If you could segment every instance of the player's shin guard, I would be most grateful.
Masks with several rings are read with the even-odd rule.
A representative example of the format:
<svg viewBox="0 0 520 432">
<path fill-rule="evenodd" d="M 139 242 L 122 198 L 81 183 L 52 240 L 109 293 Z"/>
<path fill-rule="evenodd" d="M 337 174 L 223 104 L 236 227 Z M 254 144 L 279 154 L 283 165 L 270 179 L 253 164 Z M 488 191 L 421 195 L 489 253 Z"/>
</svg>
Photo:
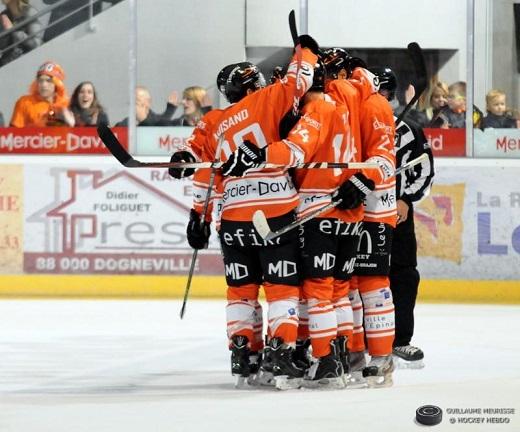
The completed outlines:
<svg viewBox="0 0 520 432">
<path fill-rule="evenodd" d="M 254 341 L 255 314 L 259 287 L 255 283 L 238 287 L 228 287 L 227 293 L 228 303 L 226 307 L 227 329 L 227 334 L 230 342 L 234 335 L 247 336 L 248 341 Z"/>
<path fill-rule="evenodd" d="M 353 331 L 351 351 L 356 352 L 361 352 L 365 350 L 364 334 L 363 321 L 363 306 L 359 292 L 357 288 L 354 289 L 351 284 L 351 289 L 349 293 L 349 300 L 350 300 L 353 313 Z"/>
<path fill-rule="evenodd" d="M 338 280 L 334 280 L 334 291 L 333 304 L 336 314 L 338 330 L 337 331 L 338 337 L 343 336 L 347 337 L 347 346 L 350 351 L 352 348 L 353 324 L 353 312 L 350 300 L 348 296 L 350 281 Z"/>
<path fill-rule="evenodd" d="M 263 313 L 262 306 L 257 300 L 255 303 L 255 309 L 253 319 L 253 332 L 254 336 L 251 345 L 251 351 L 256 352 L 261 352 L 264 346 L 263 341 Z"/>
<path fill-rule="evenodd" d="M 313 298 L 308 298 L 309 330 L 313 353 L 313 357 L 318 358 L 323 357 L 329 354 L 331 349 L 331 341 L 336 338 L 337 330 L 337 325 L 336 314 L 330 300 L 321 300 Z"/>
<path fill-rule="evenodd" d="M 364 321 L 369 353 L 372 356 L 386 356 L 392 354 L 392 347 L 395 334 L 395 321 L 394 308 L 392 296 L 389 286 L 389 279 L 385 276 L 365 276 L 359 278 L 359 287 L 363 301 L 364 309 Z"/>
<path fill-rule="evenodd" d="M 264 285 L 267 300 L 269 308 L 268 313 L 268 324 L 272 338 L 281 338 L 285 344 L 294 347 L 296 342 L 298 329 L 298 306 L 300 294 L 300 288 L 295 286 L 276 284 L 271 284 L 266 282 Z"/>
<path fill-rule="evenodd" d="M 300 341 L 304 341 L 309 339 L 309 324 L 308 305 L 306 300 L 300 299 L 299 304 L 299 311 L 298 315 L 299 319 L 298 328 L 298 335 L 297 339 Z"/>
</svg>

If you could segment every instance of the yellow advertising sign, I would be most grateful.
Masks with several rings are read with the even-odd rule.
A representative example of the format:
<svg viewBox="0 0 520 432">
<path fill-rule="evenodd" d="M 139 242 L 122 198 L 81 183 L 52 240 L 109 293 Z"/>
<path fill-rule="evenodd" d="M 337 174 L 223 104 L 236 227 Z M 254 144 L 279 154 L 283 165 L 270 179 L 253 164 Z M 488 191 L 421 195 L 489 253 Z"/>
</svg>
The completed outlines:
<svg viewBox="0 0 520 432">
<path fill-rule="evenodd" d="M 462 213 L 464 205 L 465 183 L 448 185 L 434 185 L 430 194 L 415 210 L 415 222 L 419 256 L 427 256 L 439 258 L 459 263 L 461 263 L 463 226 Z"/>
<path fill-rule="evenodd" d="M 23 165 L 0 165 L 0 273 L 5 274 L 11 274 L 22 273 L 23 269 Z"/>
</svg>

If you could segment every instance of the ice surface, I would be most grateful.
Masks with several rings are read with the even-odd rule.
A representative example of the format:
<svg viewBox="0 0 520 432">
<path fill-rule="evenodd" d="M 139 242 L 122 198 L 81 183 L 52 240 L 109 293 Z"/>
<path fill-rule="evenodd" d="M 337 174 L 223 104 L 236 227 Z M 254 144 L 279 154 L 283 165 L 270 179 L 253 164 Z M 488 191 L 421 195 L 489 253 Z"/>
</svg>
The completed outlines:
<svg viewBox="0 0 520 432">
<path fill-rule="evenodd" d="M 437 431 L 512 431 L 520 428 L 520 306 L 418 305 L 416 311 L 416 335 L 413 342 L 424 350 L 426 368 L 421 370 L 397 370 L 394 374 L 394 387 L 386 389 L 321 391 L 301 390 L 282 392 L 271 390 L 235 390 L 229 371 L 229 354 L 226 347 L 224 301 L 190 300 L 184 320 L 178 318 L 180 301 L 39 301 L 0 301 L 0 432 L 64 432 L 205 431 L 212 432 L 237 430 L 270 432 L 285 431 L 418 431 L 427 427 L 414 423 L 415 409 L 429 403 L 444 409 L 443 423 L 431 429 Z M 449 417 L 464 417 L 446 414 L 447 408 L 515 408 L 509 424 L 450 424 Z"/>
</svg>

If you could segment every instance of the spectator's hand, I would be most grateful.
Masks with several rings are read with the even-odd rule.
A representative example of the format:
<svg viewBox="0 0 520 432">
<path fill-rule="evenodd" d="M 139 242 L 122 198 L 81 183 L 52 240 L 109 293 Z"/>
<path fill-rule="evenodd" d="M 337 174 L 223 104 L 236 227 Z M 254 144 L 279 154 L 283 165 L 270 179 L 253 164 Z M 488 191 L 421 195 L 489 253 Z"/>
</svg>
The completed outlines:
<svg viewBox="0 0 520 432">
<path fill-rule="evenodd" d="M 224 176 L 241 177 L 251 169 L 256 168 L 265 161 L 266 158 L 265 149 L 261 149 L 251 142 L 246 139 L 230 156 L 228 160 L 222 165 L 222 173 Z"/>
<path fill-rule="evenodd" d="M 65 107 L 66 108 L 63 108 L 61 112 L 61 116 L 66 125 L 73 127 L 75 126 L 75 120 L 74 115 L 72 112 L 72 111 Z"/>
<path fill-rule="evenodd" d="M 206 93 L 202 99 L 201 103 L 201 107 L 203 108 L 212 106 L 212 100 L 210 95 L 206 92 Z"/>
<path fill-rule="evenodd" d="M 177 151 L 171 156 L 170 163 L 180 162 L 189 163 L 196 162 L 195 158 L 190 152 L 186 151 Z M 179 179 L 191 176 L 195 171 L 194 169 L 184 168 L 168 168 L 168 174 L 174 178 Z"/>
<path fill-rule="evenodd" d="M 11 21 L 7 15 L 1 15 L 0 17 L 2 26 L 4 30 L 8 30 L 13 27 L 13 25 Z"/>
<path fill-rule="evenodd" d="M 193 209 L 191 209 L 190 213 L 190 217 L 187 228 L 187 237 L 189 245 L 193 248 L 198 250 L 208 248 L 209 238 L 211 233 L 210 228 L 210 223 L 206 221 L 201 225 L 200 222 L 200 214 Z"/>
<path fill-rule="evenodd" d="M 354 175 L 340 186 L 332 197 L 333 202 L 341 199 L 341 201 L 336 207 L 343 210 L 353 209 L 362 204 L 364 199 L 369 193 L 375 189 L 375 185 L 373 181 L 365 176 L 361 172 Z"/>
<path fill-rule="evenodd" d="M 404 200 L 397 200 L 397 224 L 399 224 L 406 221 L 408 217 L 409 206 L 408 205 Z"/>
<path fill-rule="evenodd" d="M 173 90 L 170 94 L 168 98 L 167 102 L 175 106 L 178 106 L 179 104 L 179 99 L 178 92 L 175 90 Z"/>
<path fill-rule="evenodd" d="M 415 95 L 415 89 L 413 85 L 411 84 L 409 84 L 409 85 L 405 92 L 405 101 L 407 105 L 412 99 Z"/>
</svg>

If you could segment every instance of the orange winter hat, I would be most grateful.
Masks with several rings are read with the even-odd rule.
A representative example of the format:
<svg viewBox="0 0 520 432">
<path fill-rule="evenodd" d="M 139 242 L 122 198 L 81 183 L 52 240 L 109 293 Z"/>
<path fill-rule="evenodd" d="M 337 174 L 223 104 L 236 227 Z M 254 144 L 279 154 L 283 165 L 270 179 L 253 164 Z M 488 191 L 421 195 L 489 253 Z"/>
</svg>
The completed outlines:
<svg viewBox="0 0 520 432">
<path fill-rule="evenodd" d="M 47 61 L 39 67 L 37 72 L 37 76 L 43 75 L 47 75 L 55 78 L 61 81 L 65 80 L 65 74 L 62 67 L 56 63 L 51 61 Z"/>
</svg>

